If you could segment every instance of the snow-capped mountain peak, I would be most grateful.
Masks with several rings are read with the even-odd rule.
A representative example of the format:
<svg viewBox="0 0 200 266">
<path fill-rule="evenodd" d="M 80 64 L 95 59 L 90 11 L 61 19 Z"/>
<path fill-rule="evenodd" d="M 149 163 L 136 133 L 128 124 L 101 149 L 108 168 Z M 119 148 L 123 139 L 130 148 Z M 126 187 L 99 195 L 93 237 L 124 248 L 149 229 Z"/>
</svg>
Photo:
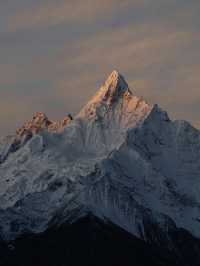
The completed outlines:
<svg viewBox="0 0 200 266">
<path fill-rule="evenodd" d="M 128 87 L 128 85 L 124 78 L 118 71 L 114 70 L 108 77 L 105 81 L 104 83 L 97 92 L 92 98 L 89 102 L 90 104 L 95 103 L 103 103 L 108 105 L 112 104 L 118 100 L 125 94 L 131 94 L 131 92 Z"/>
<path fill-rule="evenodd" d="M 52 224 L 70 222 L 76 220 L 90 212 L 101 218 L 109 220 L 135 235 L 148 241 L 148 234 L 147 229 L 149 225 L 156 226 L 163 234 L 167 235 L 169 230 L 179 227 L 186 229 L 199 238 L 200 226 L 199 220 L 200 214 L 200 199 L 199 195 L 200 185 L 199 179 L 200 159 L 200 132 L 190 127 L 170 120 L 167 114 L 156 105 L 150 105 L 144 99 L 133 95 L 122 75 L 114 70 L 95 95 L 72 121 L 70 117 L 60 125 L 53 123 L 43 114 L 37 113 L 32 120 L 24 125 L 18 134 L 23 137 L 24 132 L 31 132 L 32 136 L 22 145 L 18 145 L 17 149 L 9 139 L 0 144 L 0 154 L 1 158 L 0 171 L 0 233 L 4 239 L 13 239 L 25 232 L 31 232 L 35 233 L 44 231 Z"/>
<path fill-rule="evenodd" d="M 124 78 L 118 71 L 114 70 L 107 79 L 104 84 L 100 89 L 99 91 L 93 99 L 95 101 L 101 100 L 110 104 L 117 100 L 125 94 L 131 94 L 131 93 L 126 82 Z"/>
<path fill-rule="evenodd" d="M 128 129 L 133 128 L 140 124 L 142 124 L 154 108 L 154 106 L 147 103 L 143 98 L 134 96 L 123 76 L 114 70 L 109 76 L 97 92 L 92 98 L 82 109 L 75 119 L 76 121 L 80 121 L 82 126 L 86 127 L 86 137 L 84 137 L 85 145 L 97 153 L 106 154 L 115 147 L 115 148 L 119 147 L 126 137 L 127 131 Z"/>
<path fill-rule="evenodd" d="M 111 122 L 115 123 L 117 120 L 121 124 L 127 124 L 127 119 L 130 124 L 134 125 L 134 121 L 130 121 L 130 117 L 132 117 L 132 120 L 143 120 L 144 116 L 148 115 L 148 114 L 153 108 L 153 106 L 148 104 L 145 100 L 141 98 L 134 95 L 133 94 L 124 78 L 118 71 L 114 70 L 108 77 L 104 83 L 97 92 L 92 98 L 83 108 L 77 116 L 77 118 L 89 119 L 94 118 L 96 120 L 104 118 L 105 119 L 108 115 Z"/>
</svg>

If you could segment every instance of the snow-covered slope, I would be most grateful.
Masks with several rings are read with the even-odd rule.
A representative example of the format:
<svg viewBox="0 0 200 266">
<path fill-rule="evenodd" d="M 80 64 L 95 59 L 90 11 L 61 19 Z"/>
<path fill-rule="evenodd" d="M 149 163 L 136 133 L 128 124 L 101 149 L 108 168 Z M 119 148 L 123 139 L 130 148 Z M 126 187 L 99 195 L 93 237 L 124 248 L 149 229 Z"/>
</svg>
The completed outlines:
<svg viewBox="0 0 200 266">
<path fill-rule="evenodd" d="M 132 93 L 123 77 L 117 71 L 113 71 L 104 84 L 96 94 L 72 121 L 71 117 L 60 126 L 53 126 L 49 124 L 45 116 L 38 114 L 35 123 L 26 123 L 23 130 L 19 130 L 17 136 L 5 139 L 0 143 L 0 153 L 2 160 L 0 167 L 0 233 L 2 238 L 6 240 L 14 239 L 19 235 L 30 232 L 35 233 L 44 231 L 51 226 L 67 222 L 71 223 L 91 212 L 98 217 L 116 224 L 140 238 L 149 241 L 149 230 L 156 227 L 162 235 L 168 238 L 168 232 L 181 227 L 189 231 L 196 237 L 200 237 L 200 178 L 200 133 L 185 121 L 171 121 L 166 112 L 162 111 L 157 105 L 150 105 Z M 20 143 L 17 148 L 13 149 L 13 141 L 16 137 Z M 24 135 L 31 130 L 31 137 L 24 140 Z M 155 232 L 154 240 L 158 237 Z"/>
</svg>

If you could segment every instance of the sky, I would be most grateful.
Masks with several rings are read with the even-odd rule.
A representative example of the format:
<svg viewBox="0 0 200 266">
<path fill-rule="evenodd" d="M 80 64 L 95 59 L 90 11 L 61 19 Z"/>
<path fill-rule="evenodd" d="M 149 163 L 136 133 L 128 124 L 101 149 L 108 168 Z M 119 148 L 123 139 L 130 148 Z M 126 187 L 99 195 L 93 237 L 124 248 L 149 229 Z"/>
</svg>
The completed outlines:
<svg viewBox="0 0 200 266">
<path fill-rule="evenodd" d="M 97 90 L 114 68 L 124 75 L 134 94 L 144 97 L 149 103 L 158 103 L 169 114 L 172 119 L 184 119 L 190 121 L 195 127 L 200 127 L 200 15 L 200 0 L 78 0 L 0 0 L 0 136 L 11 134 L 37 111 L 45 112 L 52 120 L 62 119 L 68 112 L 75 115 Z"/>
</svg>

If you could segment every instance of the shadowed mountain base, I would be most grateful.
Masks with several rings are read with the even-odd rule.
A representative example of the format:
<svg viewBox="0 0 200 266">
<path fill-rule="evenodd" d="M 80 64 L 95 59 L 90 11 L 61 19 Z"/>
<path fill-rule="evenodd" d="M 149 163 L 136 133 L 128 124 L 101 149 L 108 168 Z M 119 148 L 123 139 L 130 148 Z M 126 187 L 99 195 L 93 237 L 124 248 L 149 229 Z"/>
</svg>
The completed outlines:
<svg viewBox="0 0 200 266">
<path fill-rule="evenodd" d="M 122 229 L 111 224 L 105 223 L 91 216 L 78 221 L 72 225 L 66 225 L 60 228 L 47 231 L 39 235 L 24 236 L 14 242 L 7 247 L 2 244 L 0 251 L 0 265 L 3 266 L 80 266 L 113 266 L 163 266 L 195 266 L 199 265 L 200 259 L 200 241 L 194 239 L 191 235 L 184 231 L 177 231 L 172 237 L 174 240 L 174 249 L 170 251 L 166 248 L 162 248 L 158 246 L 146 243 L 134 237 Z"/>
</svg>

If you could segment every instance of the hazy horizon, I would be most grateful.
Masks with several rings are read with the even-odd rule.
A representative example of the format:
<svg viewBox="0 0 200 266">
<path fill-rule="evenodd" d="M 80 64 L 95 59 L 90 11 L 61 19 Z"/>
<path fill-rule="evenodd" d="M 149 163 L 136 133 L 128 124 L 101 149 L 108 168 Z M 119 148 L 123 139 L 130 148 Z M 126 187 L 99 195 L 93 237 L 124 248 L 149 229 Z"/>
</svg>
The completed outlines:
<svg viewBox="0 0 200 266">
<path fill-rule="evenodd" d="M 189 1 L 183 0 L 135 0 L 115 1 L 93 0 L 79 1 L 49 0 L 43 1 L 25 0 L 7 1 L 0 2 L 0 58 L 0 136 L 14 133 L 16 128 L 32 117 L 33 113 L 38 111 L 45 112 L 49 118 L 54 120 L 62 118 L 68 113 L 76 114 L 97 90 L 113 69 L 117 69 L 125 78 L 133 92 L 139 96 L 143 96 L 149 103 L 158 103 L 163 109 L 167 111 L 172 119 L 184 119 L 199 127 L 200 97 L 200 77 L 199 73 L 200 65 L 200 19 L 199 14 L 200 2 L 193 0 Z"/>
</svg>

